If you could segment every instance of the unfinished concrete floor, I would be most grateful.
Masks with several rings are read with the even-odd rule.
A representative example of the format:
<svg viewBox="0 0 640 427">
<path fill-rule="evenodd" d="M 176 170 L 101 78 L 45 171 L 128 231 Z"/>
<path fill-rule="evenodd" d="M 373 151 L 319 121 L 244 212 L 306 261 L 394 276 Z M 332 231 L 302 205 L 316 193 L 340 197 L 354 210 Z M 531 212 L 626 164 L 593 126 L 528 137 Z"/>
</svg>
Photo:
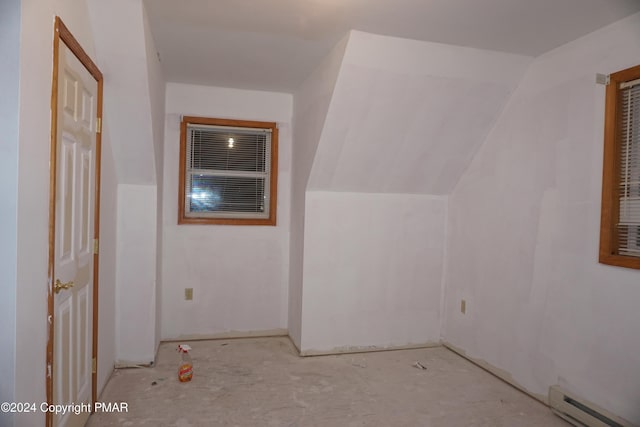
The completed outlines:
<svg viewBox="0 0 640 427">
<path fill-rule="evenodd" d="M 180 383 L 177 379 L 179 356 L 174 343 L 163 343 L 159 350 L 157 364 L 151 368 L 116 370 L 99 400 L 103 402 L 128 402 L 129 413 L 95 413 L 89 420 L 89 427 L 118 426 L 172 426 L 179 427 L 214 426 L 394 426 L 445 426 L 466 427 L 470 426 L 511 427 L 538 426 L 568 426 L 545 406 L 443 347 L 304 358 L 299 357 L 287 337 L 201 341 L 188 342 L 193 347 L 194 376 L 192 382 Z M 413 367 L 415 362 L 422 364 L 426 370 Z"/>
</svg>

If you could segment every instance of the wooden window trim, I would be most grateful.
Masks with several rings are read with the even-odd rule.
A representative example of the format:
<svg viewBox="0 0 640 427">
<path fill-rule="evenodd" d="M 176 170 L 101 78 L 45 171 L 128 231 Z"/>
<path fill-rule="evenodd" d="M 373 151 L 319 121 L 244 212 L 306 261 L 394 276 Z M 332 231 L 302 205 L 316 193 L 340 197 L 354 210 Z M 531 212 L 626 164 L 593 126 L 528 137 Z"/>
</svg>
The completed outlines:
<svg viewBox="0 0 640 427">
<path fill-rule="evenodd" d="M 276 226 L 277 190 L 278 160 L 278 131 L 276 122 L 251 121 L 241 120 L 210 118 L 190 116 L 184 116 L 181 122 L 180 135 L 180 155 L 178 201 L 178 224 L 192 224 L 209 225 L 213 224 L 222 225 L 249 225 Z M 252 128 L 271 129 L 271 158 L 270 191 L 269 218 L 259 219 L 229 218 L 193 218 L 185 216 L 185 186 L 186 164 L 187 132 L 187 124 L 213 125 Z"/>
<path fill-rule="evenodd" d="M 619 215 L 619 154 L 620 144 L 616 136 L 617 132 L 618 113 L 617 108 L 618 104 L 619 84 L 626 81 L 630 81 L 640 78 L 640 65 L 614 73 L 610 75 L 610 81 L 606 89 L 604 145 L 603 176 L 601 219 L 599 263 L 636 269 L 640 269 L 640 258 L 617 254 L 617 246 L 616 220 Z"/>
</svg>

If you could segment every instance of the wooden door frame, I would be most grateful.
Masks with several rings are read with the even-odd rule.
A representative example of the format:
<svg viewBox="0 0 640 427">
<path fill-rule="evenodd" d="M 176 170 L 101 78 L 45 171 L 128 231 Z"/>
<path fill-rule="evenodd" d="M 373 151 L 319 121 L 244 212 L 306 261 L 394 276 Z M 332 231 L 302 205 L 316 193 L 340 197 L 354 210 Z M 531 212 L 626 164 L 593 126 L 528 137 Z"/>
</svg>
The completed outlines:
<svg viewBox="0 0 640 427">
<path fill-rule="evenodd" d="M 55 330 L 54 295 L 53 289 L 54 277 L 55 225 L 56 217 L 55 206 L 57 187 L 57 153 L 58 81 L 59 51 L 61 40 L 97 82 L 97 106 L 96 117 L 100 124 L 95 136 L 96 140 L 95 169 L 94 236 L 95 242 L 99 242 L 100 184 L 101 134 L 103 83 L 103 75 L 72 34 L 64 24 L 60 17 L 56 16 L 54 27 L 53 54 L 53 68 L 51 106 L 51 122 L 49 212 L 48 266 L 48 304 L 47 312 L 48 328 L 45 371 L 46 379 L 46 398 L 49 405 L 53 404 L 53 390 L 54 334 Z M 92 403 L 96 401 L 97 397 L 98 319 L 98 295 L 99 257 L 97 248 L 94 243 L 93 268 L 92 359 L 92 380 L 91 395 Z M 53 427 L 53 414 L 47 410 L 45 426 Z"/>
</svg>

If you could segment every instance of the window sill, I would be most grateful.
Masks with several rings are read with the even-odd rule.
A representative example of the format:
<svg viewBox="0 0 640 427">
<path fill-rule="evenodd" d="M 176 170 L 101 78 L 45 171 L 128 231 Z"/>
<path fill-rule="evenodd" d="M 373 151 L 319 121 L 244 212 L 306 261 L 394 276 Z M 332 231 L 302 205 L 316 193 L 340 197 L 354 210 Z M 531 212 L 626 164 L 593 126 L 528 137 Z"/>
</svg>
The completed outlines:
<svg viewBox="0 0 640 427">
<path fill-rule="evenodd" d="M 236 225 L 259 226 L 276 226 L 276 222 L 275 218 L 259 219 L 254 219 L 210 218 L 194 218 L 180 217 L 179 215 L 178 222 L 179 225 L 191 224 L 194 225 Z"/>
<path fill-rule="evenodd" d="M 600 254 L 599 263 L 613 266 L 629 268 L 636 269 L 640 269 L 640 258 L 634 257 L 606 254 Z"/>
</svg>

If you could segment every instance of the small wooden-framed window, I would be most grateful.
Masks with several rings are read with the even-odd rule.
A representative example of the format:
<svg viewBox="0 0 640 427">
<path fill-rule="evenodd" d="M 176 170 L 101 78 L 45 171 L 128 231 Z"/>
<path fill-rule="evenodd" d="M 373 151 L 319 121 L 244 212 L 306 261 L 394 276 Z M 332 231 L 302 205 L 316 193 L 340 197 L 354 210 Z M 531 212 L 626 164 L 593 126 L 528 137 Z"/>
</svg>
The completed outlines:
<svg viewBox="0 0 640 427">
<path fill-rule="evenodd" d="M 278 150 L 278 131 L 276 123 L 195 117 L 183 117 L 181 124 L 179 194 L 178 201 L 179 205 L 178 224 L 186 224 L 276 225 Z"/>
<path fill-rule="evenodd" d="M 611 74 L 606 91 L 604 158 L 600 240 L 600 263 L 640 269 L 640 65 Z"/>
</svg>

